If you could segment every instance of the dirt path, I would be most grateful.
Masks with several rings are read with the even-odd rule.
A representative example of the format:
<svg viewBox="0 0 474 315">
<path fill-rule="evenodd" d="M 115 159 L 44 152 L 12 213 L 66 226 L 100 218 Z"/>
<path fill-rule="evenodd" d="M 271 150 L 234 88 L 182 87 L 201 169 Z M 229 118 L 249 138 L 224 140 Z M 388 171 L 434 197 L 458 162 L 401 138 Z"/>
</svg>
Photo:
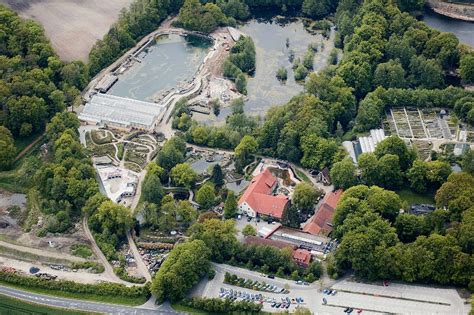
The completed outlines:
<svg viewBox="0 0 474 315">
<path fill-rule="evenodd" d="M 137 268 L 142 276 L 144 276 L 147 281 L 151 281 L 152 279 L 151 275 L 148 270 L 142 258 L 134 241 L 131 235 L 130 231 L 127 231 L 127 238 L 130 249 L 132 252 L 135 258 L 135 260 L 137 264 Z"/>
<path fill-rule="evenodd" d="M 62 253 L 54 252 L 36 248 L 23 246 L 10 243 L 4 241 L 0 241 L 0 246 L 27 253 L 30 253 L 38 256 L 47 257 L 64 260 L 69 260 L 72 262 L 82 262 L 87 261 L 83 258 L 64 253 Z"/>
<path fill-rule="evenodd" d="M 26 147 L 18 154 L 14 160 L 14 162 L 18 161 L 21 158 L 28 152 L 29 152 L 31 148 L 35 146 L 37 143 L 43 139 L 44 134 L 41 135 Z"/>
<path fill-rule="evenodd" d="M 113 268 L 108 261 L 98 246 L 88 226 L 87 219 L 85 216 L 83 219 L 83 224 L 84 232 L 86 236 L 89 240 L 91 244 L 92 249 L 96 256 L 100 261 L 104 267 L 105 269 L 103 274 L 111 281 L 124 284 L 129 286 L 131 284 L 127 282 L 122 280 L 114 273 Z"/>
</svg>

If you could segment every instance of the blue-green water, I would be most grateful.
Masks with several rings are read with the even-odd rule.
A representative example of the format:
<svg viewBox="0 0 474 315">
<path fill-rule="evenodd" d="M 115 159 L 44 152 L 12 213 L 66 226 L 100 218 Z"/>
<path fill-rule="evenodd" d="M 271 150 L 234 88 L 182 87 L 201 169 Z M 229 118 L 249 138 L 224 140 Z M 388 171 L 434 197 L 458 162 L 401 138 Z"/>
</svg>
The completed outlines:
<svg viewBox="0 0 474 315">
<path fill-rule="evenodd" d="M 192 80 L 212 43 L 207 39 L 200 37 L 188 35 L 187 37 L 171 34 L 157 39 L 156 43 L 151 45 L 148 49 L 148 53 L 143 53 L 138 56 L 141 62 L 137 62 L 123 74 L 119 76 L 119 81 L 110 89 L 109 94 L 146 101 L 152 101 L 154 96 L 163 91 L 175 88 L 187 81 Z"/>
</svg>

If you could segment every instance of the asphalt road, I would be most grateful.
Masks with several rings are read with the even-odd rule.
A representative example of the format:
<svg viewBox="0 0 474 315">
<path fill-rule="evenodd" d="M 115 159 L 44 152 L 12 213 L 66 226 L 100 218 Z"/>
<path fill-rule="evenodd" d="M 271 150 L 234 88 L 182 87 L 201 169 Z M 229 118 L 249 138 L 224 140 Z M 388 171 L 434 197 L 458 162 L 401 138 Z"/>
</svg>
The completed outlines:
<svg viewBox="0 0 474 315">
<path fill-rule="evenodd" d="M 165 304 L 151 308 L 138 307 L 134 307 L 94 302 L 72 299 L 62 298 L 46 295 L 32 293 L 4 286 L 0 286 L 0 294 L 10 297 L 22 300 L 27 302 L 36 303 L 48 306 L 68 309 L 88 312 L 92 312 L 110 314 L 181 314 L 172 309 L 169 304 Z"/>
</svg>

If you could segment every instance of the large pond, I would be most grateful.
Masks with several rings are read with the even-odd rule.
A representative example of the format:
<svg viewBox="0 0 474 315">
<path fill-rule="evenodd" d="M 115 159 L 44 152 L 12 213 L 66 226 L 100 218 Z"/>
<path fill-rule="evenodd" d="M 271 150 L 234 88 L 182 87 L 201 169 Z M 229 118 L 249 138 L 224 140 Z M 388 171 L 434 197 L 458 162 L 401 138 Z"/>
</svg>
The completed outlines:
<svg viewBox="0 0 474 315">
<path fill-rule="evenodd" d="M 474 23 L 450 18 L 439 14 L 431 10 L 427 9 L 423 13 L 423 21 L 431 27 L 443 32 L 449 32 L 454 34 L 458 38 L 460 42 L 474 47 Z"/>
<path fill-rule="evenodd" d="M 109 94 L 146 101 L 150 101 L 161 92 L 178 87 L 187 81 L 191 80 L 195 74 L 207 53 L 208 49 L 212 44 L 210 40 L 199 36 L 189 35 L 185 37 L 179 35 L 171 34 L 157 38 L 156 42 L 143 51 L 137 58 L 141 61 L 136 63 L 124 73 L 119 76 L 119 81 L 110 89 Z"/>
<path fill-rule="evenodd" d="M 294 96 L 303 91 L 303 84 L 295 82 L 293 71 L 288 57 L 293 50 L 295 58 L 302 58 L 307 50 L 309 44 L 317 43 L 318 51 L 315 56 L 314 63 L 314 70 L 319 70 L 326 67 L 329 54 L 333 47 L 334 32 L 331 32 L 330 40 L 324 39 L 322 35 L 309 33 L 299 19 L 281 21 L 275 19 L 255 19 L 243 25 L 239 30 L 253 39 L 256 47 L 256 70 L 253 76 L 248 78 L 247 88 L 248 92 L 248 99 L 245 104 L 245 113 L 251 115 L 264 115 L 271 106 L 285 104 Z M 224 108 L 216 120 L 204 115 L 192 115 L 198 120 L 205 123 L 222 122 L 230 112 L 231 108 Z M 288 72 L 288 79 L 284 84 L 276 79 L 276 72 L 281 67 L 285 67 Z M 289 44 L 287 48 L 287 38 Z"/>
</svg>

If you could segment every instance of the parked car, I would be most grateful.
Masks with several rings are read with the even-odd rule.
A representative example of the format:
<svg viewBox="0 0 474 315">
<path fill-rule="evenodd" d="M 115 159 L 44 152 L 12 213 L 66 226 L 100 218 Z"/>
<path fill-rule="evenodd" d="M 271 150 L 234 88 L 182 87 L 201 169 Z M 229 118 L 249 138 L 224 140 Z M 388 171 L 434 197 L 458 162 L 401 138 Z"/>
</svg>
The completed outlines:
<svg viewBox="0 0 474 315">
<path fill-rule="evenodd" d="M 363 310 L 362 309 L 358 309 L 357 312 L 359 314 L 363 312 Z"/>
<path fill-rule="evenodd" d="M 323 298 L 322 303 L 324 305 L 328 304 L 327 303 L 327 299 L 325 298 Z"/>
<path fill-rule="evenodd" d="M 273 279 L 275 278 L 274 275 L 268 275 L 268 278 Z"/>
<path fill-rule="evenodd" d="M 329 292 L 329 290 L 328 289 L 324 289 L 323 292 L 323 294 L 328 294 Z"/>
<path fill-rule="evenodd" d="M 332 297 L 333 296 L 337 294 L 337 291 L 336 290 L 332 290 L 331 293 Z"/>
<path fill-rule="evenodd" d="M 296 282 L 297 285 L 301 285 L 304 283 L 300 280 L 299 280 L 297 281 Z"/>
</svg>

